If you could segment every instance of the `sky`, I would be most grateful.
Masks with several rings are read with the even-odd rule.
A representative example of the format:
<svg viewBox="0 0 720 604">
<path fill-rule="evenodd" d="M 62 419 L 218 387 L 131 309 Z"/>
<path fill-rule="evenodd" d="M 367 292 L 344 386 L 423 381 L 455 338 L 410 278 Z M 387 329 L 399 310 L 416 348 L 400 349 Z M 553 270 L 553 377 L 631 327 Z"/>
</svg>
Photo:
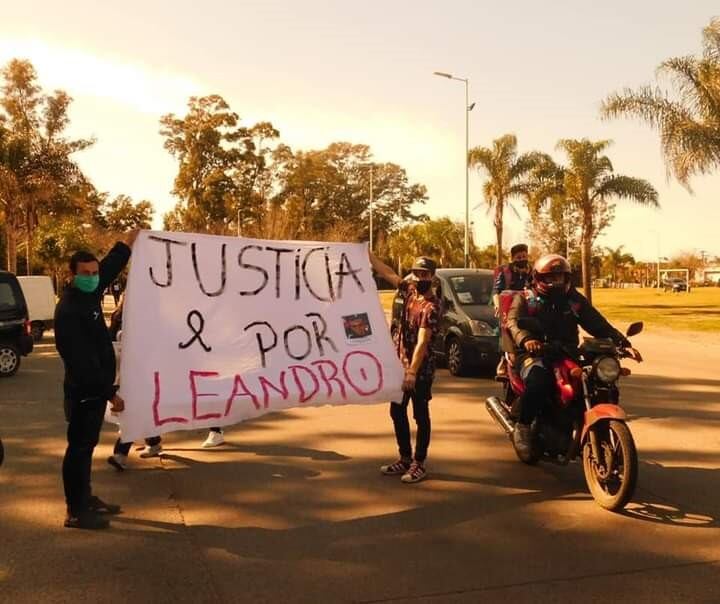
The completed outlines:
<svg viewBox="0 0 720 604">
<path fill-rule="evenodd" d="M 563 159 L 554 147 L 560 138 L 612 139 L 608 153 L 617 173 L 648 179 L 659 191 L 660 211 L 619 202 L 614 223 L 598 244 L 613 247 L 623 245 L 641 261 L 700 249 L 720 256 L 720 173 L 692 180 L 693 195 L 667 177 L 657 133 L 643 124 L 627 120 L 601 121 L 598 105 L 610 92 L 653 82 L 656 68 L 664 58 L 700 53 L 702 28 L 720 11 L 717 1 L 633 0 L 476 1 L 370 0 L 360 3 L 337 0 L 135 1 L 110 4 L 84 0 L 53 1 L 28 0 L 3 5 L 0 23 L 0 64 L 14 57 L 31 59 L 46 90 L 64 89 L 73 97 L 70 134 L 83 137 L 94 136 L 98 143 L 76 157 L 99 190 L 153 201 L 157 211 L 155 227 L 176 201 L 170 193 L 178 165 L 162 147 L 158 119 L 167 112 L 183 113 L 190 95 L 221 94 L 246 125 L 268 120 L 280 131 L 282 141 L 296 149 L 322 148 L 337 140 L 371 145 L 375 161 L 392 161 L 405 167 L 411 181 L 426 184 L 430 199 L 423 210 L 432 216 L 465 220 L 465 133 L 464 84 L 431 75 L 438 70 L 469 79 L 470 101 L 476 104 L 470 115 L 470 146 L 489 144 L 507 132 L 517 134 L 520 151 L 542 150 Z M 470 174 L 471 218 L 476 244 L 494 244 L 492 221 L 483 206 L 481 174 Z M 523 212 L 518 202 L 519 217 L 508 211 L 504 241 L 507 246 L 526 238 Z"/>
</svg>

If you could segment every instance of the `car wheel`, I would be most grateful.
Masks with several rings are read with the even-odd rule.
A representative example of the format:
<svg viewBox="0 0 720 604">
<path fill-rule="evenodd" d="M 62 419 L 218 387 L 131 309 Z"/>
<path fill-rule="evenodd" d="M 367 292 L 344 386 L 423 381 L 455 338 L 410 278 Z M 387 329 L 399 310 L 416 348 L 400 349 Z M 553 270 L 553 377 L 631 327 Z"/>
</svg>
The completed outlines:
<svg viewBox="0 0 720 604">
<path fill-rule="evenodd" d="M 40 342 L 43 336 L 44 332 L 44 328 L 42 323 L 38 321 L 32 322 L 31 327 L 31 335 L 35 343 Z"/>
<path fill-rule="evenodd" d="M 0 377 L 9 377 L 15 374 L 19 368 L 20 364 L 20 354 L 17 348 L 9 344 L 0 344 Z"/>
<path fill-rule="evenodd" d="M 465 360 L 461 344 L 458 338 L 452 338 L 448 340 L 446 347 L 446 356 L 448 369 L 451 375 L 456 376 L 462 376 L 465 372 L 466 368 L 465 364 Z"/>
</svg>

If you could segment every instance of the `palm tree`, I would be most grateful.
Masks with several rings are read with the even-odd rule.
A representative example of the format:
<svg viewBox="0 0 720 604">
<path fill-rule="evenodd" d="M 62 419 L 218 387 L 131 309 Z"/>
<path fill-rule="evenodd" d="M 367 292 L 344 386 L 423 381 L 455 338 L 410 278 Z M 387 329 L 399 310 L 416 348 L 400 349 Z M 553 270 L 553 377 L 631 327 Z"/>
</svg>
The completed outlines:
<svg viewBox="0 0 720 604">
<path fill-rule="evenodd" d="M 590 303 L 592 299 L 591 284 L 591 269 L 592 245 L 603 225 L 599 222 L 607 212 L 610 200 L 615 198 L 631 200 L 643 205 L 658 207 L 658 194 L 652 185 L 646 180 L 615 174 L 610 159 L 602 153 L 610 146 L 611 141 L 605 140 L 599 141 L 564 139 L 558 142 L 557 147 L 565 152 L 568 158 L 568 163 L 563 169 L 563 194 L 569 206 L 579 213 L 581 220 L 581 260 L 584 292 Z"/>
<path fill-rule="evenodd" d="M 669 77 L 675 89 L 674 95 L 647 84 L 637 90 L 626 89 L 621 93 L 612 94 L 602 104 L 601 112 L 604 117 L 611 118 L 623 115 L 634 117 L 648 123 L 660 133 L 662 149 L 669 173 L 675 176 L 679 182 L 689 189 L 689 180 L 694 175 L 707 173 L 720 167 L 720 18 L 714 18 L 703 31 L 703 52 L 700 57 L 692 56 L 670 58 L 659 65 L 658 73 Z"/>
<path fill-rule="evenodd" d="M 512 134 L 507 134 L 493 141 L 492 148 L 484 147 L 476 147 L 470 150 L 468 160 L 470 166 L 475 167 L 480 171 L 484 171 L 488 178 L 483 187 L 484 197 L 489 211 L 494 211 L 494 223 L 496 234 L 496 261 L 499 266 L 502 262 L 502 251 L 503 217 L 505 208 L 513 197 L 526 196 L 529 186 L 527 180 L 532 170 L 545 155 L 536 152 L 517 155 L 517 137 Z"/>
<path fill-rule="evenodd" d="M 617 284 L 618 280 L 618 270 L 622 269 L 623 270 L 629 265 L 633 265 L 635 261 L 634 257 L 630 254 L 623 251 L 624 247 L 625 246 L 621 245 L 615 249 L 608 247 L 605 248 L 606 253 L 605 258 L 605 263 L 612 275 L 613 279 L 613 284 Z"/>
</svg>

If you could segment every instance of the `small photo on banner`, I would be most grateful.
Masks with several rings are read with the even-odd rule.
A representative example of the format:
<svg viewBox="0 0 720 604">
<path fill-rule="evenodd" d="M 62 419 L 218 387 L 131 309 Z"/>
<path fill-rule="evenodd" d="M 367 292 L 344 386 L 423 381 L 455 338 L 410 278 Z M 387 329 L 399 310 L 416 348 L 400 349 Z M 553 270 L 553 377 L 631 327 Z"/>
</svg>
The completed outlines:
<svg viewBox="0 0 720 604">
<path fill-rule="evenodd" d="M 372 331 L 369 319 L 367 313 L 356 313 L 358 314 L 347 315 L 342 317 L 345 331 L 346 338 L 351 341 L 365 340 L 372 335 Z"/>
</svg>

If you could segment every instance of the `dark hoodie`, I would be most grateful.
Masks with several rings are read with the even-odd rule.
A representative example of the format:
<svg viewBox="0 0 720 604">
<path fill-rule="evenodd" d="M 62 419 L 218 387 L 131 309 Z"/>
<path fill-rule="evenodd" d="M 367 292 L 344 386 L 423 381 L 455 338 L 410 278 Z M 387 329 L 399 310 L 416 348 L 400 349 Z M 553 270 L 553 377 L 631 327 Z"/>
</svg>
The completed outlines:
<svg viewBox="0 0 720 604">
<path fill-rule="evenodd" d="M 114 384 L 116 369 L 115 357 L 111 339 L 104 318 L 101 303 L 105 291 L 108 285 L 115 280 L 128 263 L 131 251 L 124 243 L 118 242 L 99 263 L 99 286 L 93 293 L 85 293 L 73 286 L 66 287 L 55 311 L 55 327 L 56 347 L 65 365 L 64 391 L 66 400 L 81 401 L 87 399 L 111 400 L 117 390 Z"/>
</svg>

